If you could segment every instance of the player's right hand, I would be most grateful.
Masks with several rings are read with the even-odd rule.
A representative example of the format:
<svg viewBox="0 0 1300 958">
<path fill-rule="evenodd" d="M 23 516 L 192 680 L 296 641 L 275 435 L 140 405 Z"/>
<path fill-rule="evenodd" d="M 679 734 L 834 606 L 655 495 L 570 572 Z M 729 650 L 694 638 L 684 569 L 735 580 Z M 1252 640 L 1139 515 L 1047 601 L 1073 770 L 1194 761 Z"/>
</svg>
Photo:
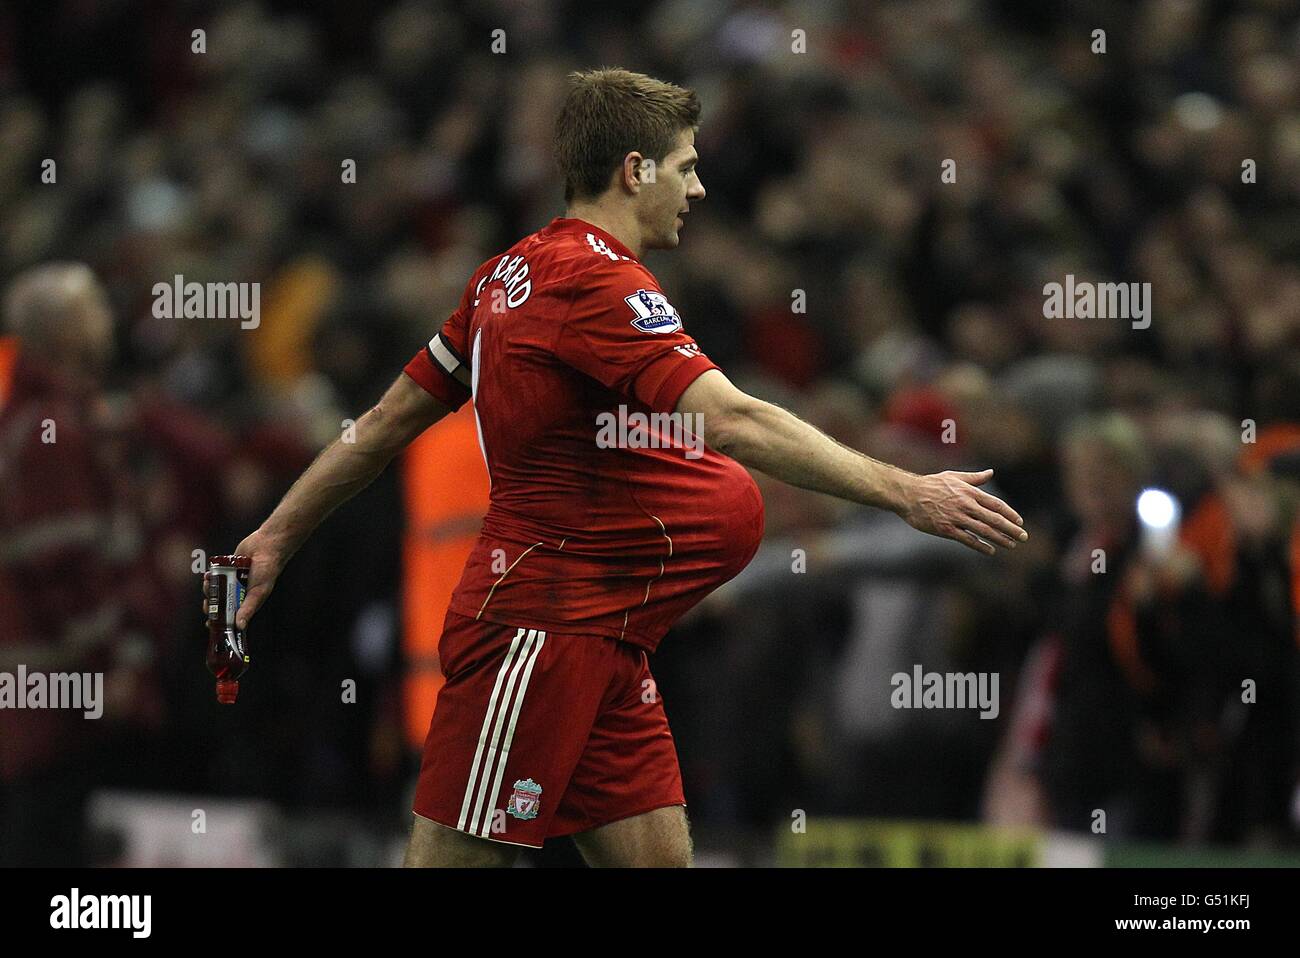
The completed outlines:
<svg viewBox="0 0 1300 958">
<path fill-rule="evenodd" d="M 993 555 L 999 547 L 1010 549 L 1029 538 L 1023 527 L 1023 519 L 1006 502 L 976 487 L 990 479 L 994 471 L 987 469 L 976 473 L 950 471 L 917 477 L 910 490 L 907 504 L 900 514 L 909 524 L 920 531 L 954 540 L 982 554 Z"/>
</svg>

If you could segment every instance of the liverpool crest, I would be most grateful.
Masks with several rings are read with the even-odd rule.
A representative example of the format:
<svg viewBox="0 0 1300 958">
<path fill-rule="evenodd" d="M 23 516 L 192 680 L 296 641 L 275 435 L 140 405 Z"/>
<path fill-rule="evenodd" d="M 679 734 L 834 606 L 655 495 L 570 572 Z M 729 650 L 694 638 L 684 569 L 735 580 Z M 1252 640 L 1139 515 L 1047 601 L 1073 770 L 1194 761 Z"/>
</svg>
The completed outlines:
<svg viewBox="0 0 1300 958">
<path fill-rule="evenodd" d="M 523 780 L 519 780 L 514 783 L 512 794 L 505 810 L 511 815 L 522 820 L 529 820 L 537 817 L 540 807 L 540 798 L 543 788 L 538 784 L 530 778 Z"/>
</svg>

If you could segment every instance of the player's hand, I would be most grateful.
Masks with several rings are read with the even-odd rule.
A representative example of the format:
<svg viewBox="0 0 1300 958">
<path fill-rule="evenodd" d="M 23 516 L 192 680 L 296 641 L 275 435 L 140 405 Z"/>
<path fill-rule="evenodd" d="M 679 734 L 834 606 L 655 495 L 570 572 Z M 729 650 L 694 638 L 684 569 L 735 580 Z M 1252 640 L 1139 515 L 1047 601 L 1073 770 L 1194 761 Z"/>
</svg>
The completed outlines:
<svg viewBox="0 0 1300 958">
<path fill-rule="evenodd" d="M 236 616 L 236 627 L 241 630 L 246 628 L 249 620 L 273 590 L 285 562 L 285 557 L 274 541 L 259 529 L 241 542 L 235 550 L 235 554 L 248 555 L 251 559 L 249 586 Z"/>
<path fill-rule="evenodd" d="M 951 471 L 918 477 L 909 491 L 907 503 L 900 514 L 910 525 L 922 532 L 955 540 L 982 554 L 993 555 L 999 547 L 1010 549 L 1029 538 L 1023 527 L 1023 520 L 1007 503 L 977 487 L 992 477 L 993 470 L 987 469 L 976 473 Z"/>
<path fill-rule="evenodd" d="M 233 554 L 250 556 L 251 562 L 248 589 L 236 615 L 236 629 L 245 629 L 252 616 L 271 593 L 286 560 L 282 551 L 271 538 L 259 530 L 240 542 Z M 206 602 L 208 574 L 204 574 L 204 596 L 203 609 L 206 617 L 207 606 Z"/>
</svg>

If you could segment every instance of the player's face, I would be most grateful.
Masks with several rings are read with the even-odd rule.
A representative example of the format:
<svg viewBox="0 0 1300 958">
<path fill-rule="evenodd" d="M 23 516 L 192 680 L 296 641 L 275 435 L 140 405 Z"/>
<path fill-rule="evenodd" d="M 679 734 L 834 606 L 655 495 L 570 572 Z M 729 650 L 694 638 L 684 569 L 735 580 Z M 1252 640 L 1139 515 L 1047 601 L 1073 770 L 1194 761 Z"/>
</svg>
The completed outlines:
<svg viewBox="0 0 1300 958">
<path fill-rule="evenodd" d="M 696 170 L 698 156 L 694 147 L 695 132 L 687 128 L 679 136 L 677 145 L 655 169 L 654 181 L 644 183 L 641 195 L 641 223 L 646 248 L 673 249 L 679 244 L 679 231 L 684 224 L 684 218 L 691 202 L 704 199 L 705 192 Z"/>
</svg>

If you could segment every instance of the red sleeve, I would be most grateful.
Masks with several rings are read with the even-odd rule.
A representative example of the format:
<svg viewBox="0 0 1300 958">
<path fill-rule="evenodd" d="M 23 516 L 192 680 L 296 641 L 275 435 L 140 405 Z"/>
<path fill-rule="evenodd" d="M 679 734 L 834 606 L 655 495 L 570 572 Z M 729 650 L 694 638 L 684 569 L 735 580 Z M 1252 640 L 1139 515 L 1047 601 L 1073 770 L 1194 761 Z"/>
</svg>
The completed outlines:
<svg viewBox="0 0 1300 958">
<path fill-rule="evenodd" d="M 470 398 L 471 392 L 433 360 L 431 346 L 427 345 L 418 351 L 406 365 L 403 371 L 426 391 L 453 411 L 457 410 Z"/>
<path fill-rule="evenodd" d="M 471 391 L 455 378 L 455 374 L 461 366 L 468 370 L 466 343 L 469 317 L 475 303 L 476 279 L 472 276 L 456 309 L 433 338 L 414 355 L 404 368 L 404 372 L 429 393 L 453 411 L 457 410 L 471 397 Z"/>
<path fill-rule="evenodd" d="M 557 335 L 555 354 L 563 361 L 608 387 L 638 400 L 657 412 L 673 412 L 681 393 L 701 374 L 716 367 L 700 350 L 694 339 L 683 331 L 681 319 L 648 270 L 636 262 L 606 262 L 575 276 L 572 305 Z"/>
</svg>

